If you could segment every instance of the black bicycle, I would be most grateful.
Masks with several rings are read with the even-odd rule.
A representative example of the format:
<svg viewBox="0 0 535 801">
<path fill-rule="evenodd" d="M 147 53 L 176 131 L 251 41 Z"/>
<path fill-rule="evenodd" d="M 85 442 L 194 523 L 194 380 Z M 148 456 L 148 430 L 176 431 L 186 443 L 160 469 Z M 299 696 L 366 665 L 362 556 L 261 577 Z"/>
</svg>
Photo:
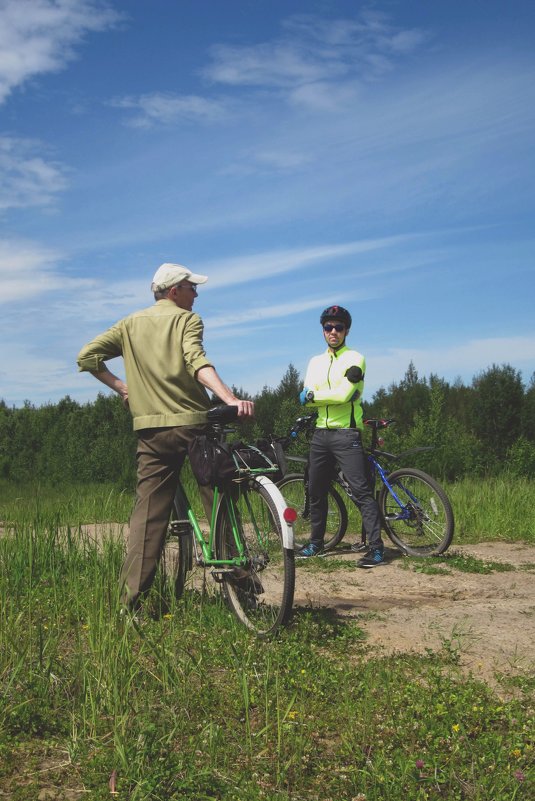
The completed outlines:
<svg viewBox="0 0 535 801">
<path fill-rule="evenodd" d="M 413 448 L 396 455 L 380 449 L 383 443 L 378 434 L 379 430 L 387 428 L 396 421 L 392 419 L 369 419 L 364 421 L 371 430 L 371 445 L 366 450 L 369 468 L 369 479 L 375 492 L 381 514 L 382 526 L 390 539 L 404 554 L 418 556 L 433 556 L 445 552 L 451 543 L 454 535 L 454 517 L 451 504 L 444 490 L 436 480 L 422 470 L 406 467 L 389 470 L 380 462 L 394 464 L 430 447 Z M 297 510 L 298 517 L 294 524 L 294 539 L 296 548 L 309 540 L 310 532 L 307 459 L 286 455 L 286 460 L 303 464 L 303 472 L 286 473 L 277 483 L 288 505 Z M 327 524 L 324 548 L 328 550 L 335 548 L 345 536 L 348 524 L 348 510 L 342 496 L 353 499 L 352 492 L 341 470 L 337 468 L 329 486 Z M 288 436 L 273 440 L 273 444 L 286 449 L 302 432 L 310 435 L 315 428 L 316 414 L 310 414 L 297 419 Z M 365 535 L 361 531 L 361 543 L 356 543 L 355 548 L 366 548 Z"/>
</svg>

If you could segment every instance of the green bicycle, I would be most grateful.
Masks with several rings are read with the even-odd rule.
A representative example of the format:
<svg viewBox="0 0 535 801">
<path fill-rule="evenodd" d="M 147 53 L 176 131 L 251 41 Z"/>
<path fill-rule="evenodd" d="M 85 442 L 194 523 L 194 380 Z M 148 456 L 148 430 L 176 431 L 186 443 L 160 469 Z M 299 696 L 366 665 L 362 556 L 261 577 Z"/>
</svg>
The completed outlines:
<svg viewBox="0 0 535 801">
<path fill-rule="evenodd" d="M 168 541 L 164 554 L 164 568 L 173 583 L 175 598 L 181 598 L 188 581 L 188 575 L 195 565 L 209 569 L 212 577 L 219 585 L 227 605 L 240 621 L 260 637 L 270 636 L 289 622 L 292 613 L 295 579 L 293 523 L 298 514 L 286 504 L 280 491 L 268 476 L 278 471 L 278 466 L 270 461 L 267 467 L 264 455 L 262 467 L 251 467 L 238 449 L 234 455 L 235 477 L 221 488 L 215 486 L 209 531 L 204 533 L 181 484 L 178 487 L 168 531 Z M 225 441 L 225 424 L 236 419 L 236 406 L 218 406 L 207 414 L 218 442 Z M 263 455 L 253 446 L 246 446 L 246 451 Z"/>
</svg>

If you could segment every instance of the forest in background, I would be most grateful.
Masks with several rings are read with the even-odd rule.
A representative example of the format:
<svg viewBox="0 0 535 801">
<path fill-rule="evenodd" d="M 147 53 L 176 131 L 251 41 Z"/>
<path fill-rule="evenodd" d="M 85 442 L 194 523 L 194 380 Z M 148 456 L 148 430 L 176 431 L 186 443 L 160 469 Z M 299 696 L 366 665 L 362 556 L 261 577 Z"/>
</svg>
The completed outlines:
<svg viewBox="0 0 535 801">
<path fill-rule="evenodd" d="M 433 446 L 432 450 L 408 459 L 404 465 L 420 466 L 442 480 L 453 481 L 469 474 L 482 477 L 506 474 L 532 478 L 535 474 L 535 372 L 526 386 L 520 372 L 508 364 L 491 366 L 474 377 L 470 385 L 457 381 L 451 384 L 433 374 L 422 379 L 411 361 L 402 380 L 376 392 L 370 401 L 363 403 L 365 417 L 395 418 L 396 423 L 385 435 L 385 450 L 395 453 L 418 446 Z M 0 400 L 0 479 L 22 484 L 35 483 L 56 485 L 60 483 L 111 482 L 119 488 L 131 490 L 135 483 L 135 439 L 129 414 L 117 396 L 100 393 L 94 402 L 80 404 L 67 396 L 58 402 L 37 407 L 28 401 L 21 408 L 9 407 Z M 297 417 L 308 412 L 297 401 L 303 380 L 291 363 L 276 388 L 265 387 L 253 397 L 241 388 L 233 388 L 238 396 L 255 400 L 256 420 L 240 427 L 239 438 L 252 441 L 270 434 L 285 436 Z M 306 453 L 307 443 L 303 439 L 292 446 L 293 453 Z"/>
</svg>

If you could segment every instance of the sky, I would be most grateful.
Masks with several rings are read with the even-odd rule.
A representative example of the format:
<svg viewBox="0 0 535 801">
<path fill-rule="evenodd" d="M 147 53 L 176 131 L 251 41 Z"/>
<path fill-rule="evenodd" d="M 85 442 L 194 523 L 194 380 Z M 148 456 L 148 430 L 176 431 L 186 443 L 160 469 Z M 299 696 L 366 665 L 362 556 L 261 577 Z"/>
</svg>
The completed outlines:
<svg viewBox="0 0 535 801">
<path fill-rule="evenodd" d="M 76 355 L 86 342 L 132 311 L 151 305 L 150 280 L 161 262 L 178 262 L 209 277 L 194 306 L 204 320 L 206 352 L 225 382 L 253 393 L 278 384 L 291 363 L 303 377 L 308 360 L 325 348 L 318 317 L 325 306 L 337 303 L 350 309 L 354 321 L 347 343 L 365 355 L 367 364 L 365 398 L 403 378 L 411 360 L 421 378 L 433 375 L 466 384 L 493 364 L 512 364 L 527 385 L 535 369 L 535 46 L 535 4 L 528 0 L 51 0 L 0 0 L 0 397 L 10 406 L 52 404 L 66 396 L 85 403 L 106 389 L 89 374 L 77 372 Z M 113 360 L 109 368 L 123 376 L 121 360 Z"/>
</svg>

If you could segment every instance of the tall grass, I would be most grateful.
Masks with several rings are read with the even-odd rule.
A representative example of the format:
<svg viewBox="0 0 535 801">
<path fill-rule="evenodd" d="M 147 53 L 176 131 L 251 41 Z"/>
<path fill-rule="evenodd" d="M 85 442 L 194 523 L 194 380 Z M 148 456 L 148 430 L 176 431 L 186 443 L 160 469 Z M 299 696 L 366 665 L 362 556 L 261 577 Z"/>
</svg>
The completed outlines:
<svg viewBox="0 0 535 801">
<path fill-rule="evenodd" d="M 459 482 L 446 487 L 453 506 L 456 518 L 456 538 L 457 542 L 502 541 L 516 542 L 520 540 L 535 545 L 535 505 L 533 501 L 535 494 L 535 481 L 523 478 L 503 478 L 475 479 L 466 478 Z"/>
<path fill-rule="evenodd" d="M 130 506 L 104 492 L 99 500 L 68 494 L 68 504 L 40 494 L 3 505 L 2 515 L 11 524 L 0 540 L 0 792 L 17 801 L 33 801 L 39 797 L 82 797 L 126 801 L 202 799 L 344 800 L 461 799 L 508 801 L 534 797 L 533 681 L 519 678 L 513 696 L 504 701 L 474 677 L 462 677 L 450 642 L 437 654 L 370 659 L 357 623 L 339 623 L 320 611 L 301 611 L 292 627 L 273 642 L 258 642 L 230 616 L 216 596 L 190 592 L 180 604 L 168 596 L 169 611 L 137 624 L 119 617 L 117 577 L 123 554 L 123 542 L 108 535 L 100 542 L 85 534 L 81 524 L 104 518 L 103 505 L 107 502 L 112 521 Z M 158 610 L 158 592 L 167 592 L 163 580 L 158 580 L 149 609 Z"/>
<path fill-rule="evenodd" d="M 526 542 L 535 545 L 535 505 L 532 500 L 535 495 L 535 481 L 518 478 L 502 478 L 474 479 L 467 478 L 455 483 L 444 483 L 443 486 L 452 504 L 455 520 L 455 528 L 454 543 L 475 543 L 485 541 Z M 349 513 L 348 540 L 355 539 L 360 534 L 361 519 L 354 505 L 348 504 Z"/>
</svg>

